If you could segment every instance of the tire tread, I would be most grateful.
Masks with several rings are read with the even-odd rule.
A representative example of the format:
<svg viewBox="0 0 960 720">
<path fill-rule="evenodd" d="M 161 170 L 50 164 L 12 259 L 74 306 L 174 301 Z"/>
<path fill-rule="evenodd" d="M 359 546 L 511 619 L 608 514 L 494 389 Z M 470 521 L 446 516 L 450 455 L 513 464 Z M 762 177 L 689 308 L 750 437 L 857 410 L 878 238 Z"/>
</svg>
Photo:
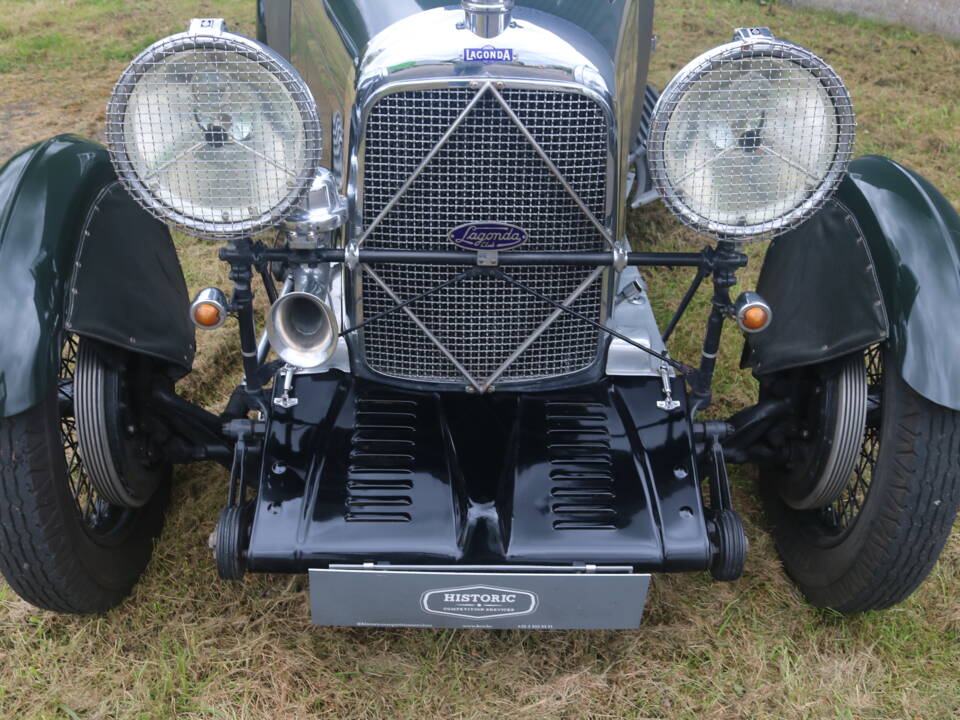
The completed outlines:
<svg viewBox="0 0 960 720">
<path fill-rule="evenodd" d="M 891 444 L 886 454 L 881 444 L 881 463 L 887 457 L 885 465 L 878 464 L 867 499 L 874 507 L 870 518 L 859 517 L 857 522 L 871 520 L 864 528 L 854 527 L 851 535 L 842 543 L 859 542 L 859 549 L 852 561 L 831 583 L 816 583 L 810 580 L 807 556 L 813 549 L 802 536 L 795 516 L 778 498 L 769 483 L 765 483 L 766 504 L 773 523 L 776 543 L 788 571 L 812 604 L 846 613 L 884 609 L 905 600 L 929 575 L 950 535 L 960 502 L 960 413 L 935 404 L 917 394 L 896 376 L 885 401 L 895 403 L 888 421 L 894 424 L 882 432 L 881 443 Z"/>
<path fill-rule="evenodd" d="M 59 477 L 51 454 L 55 449 L 50 442 L 49 420 L 44 415 L 48 408 L 41 405 L 17 416 L 0 421 L 0 510 L 0 570 L 13 590 L 31 604 L 52 611 L 75 614 L 101 612 L 114 606 L 129 592 L 130 588 L 117 590 L 103 587 L 87 574 L 70 542 L 67 521 L 54 499 L 58 490 L 52 485 Z"/>
</svg>

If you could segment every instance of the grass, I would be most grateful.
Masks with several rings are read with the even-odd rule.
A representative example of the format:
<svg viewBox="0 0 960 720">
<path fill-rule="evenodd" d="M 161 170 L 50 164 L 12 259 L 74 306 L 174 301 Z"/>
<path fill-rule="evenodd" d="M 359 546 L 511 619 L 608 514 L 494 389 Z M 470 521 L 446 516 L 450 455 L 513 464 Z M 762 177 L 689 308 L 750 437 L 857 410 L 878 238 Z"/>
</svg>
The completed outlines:
<svg viewBox="0 0 960 720">
<path fill-rule="evenodd" d="M 218 582 L 206 543 L 224 496 L 225 474 L 213 466 L 193 466 L 177 472 L 174 506 L 150 567 L 128 603 L 101 617 L 64 617 L 32 609 L 0 582 L 0 717 L 7 718 L 362 718 L 771 718 L 942 719 L 960 717 L 960 544 L 955 532 L 930 580 L 908 602 L 888 611 L 847 618 L 808 607 L 782 572 L 751 491 L 752 473 L 737 473 L 734 499 L 744 515 L 752 547 L 746 574 L 737 584 L 715 584 L 702 575 L 656 577 L 642 631 L 551 633 L 319 629 L 309 627 L 305 583 L 302 577 L 254 576 L 236 585 Z M 957 43 L 843 15 L 799 11 L 757 0 L 662 0 L 656 17 L 660 48 L 653 61 L 652 80 L 662 86 L 691 56 L 728 39 L 734 26 L 764 25 L 830 59 L 853 90 L 860 122 L 858 153 L 883 152 L 925 173 L 955 204 L 960 201 L 960 53 Z M 181 29 L 192 15 L 224 15 L 239 29 L 251 33 L 253 3 L 248 0 L 135 2 L 76 0 L 33 2 L 0 0 L 0 156 L 56 132 L 74 131 L 100 138 L 106 99 L 128 56 L 154 38 Z M 180 389 L 196 400 L 218 408 L 235 379 L 239 355 L 231 327 L 202 336 L 197 368 Z M 631 216 L 631 236 L 644 247 L 698 249 L 701 243 L 656 205 Z M 756 389 L 750 376 L 736 369 L 740 340 L 728 333 L 718 380 L 718 413 L 749 403 Z M 176 238 L 190 289 L 227 281 L 212 244 Z M 702 295 L 675 337 L 674 354 L 695 358 L 707 302 Z M 649 282 L 663 316 L 689 276 L 663 270 Z M 752 246 L 753 266 L 741 276 L 744 288 L 754 283 L 763 247 Z"/>
</svg>

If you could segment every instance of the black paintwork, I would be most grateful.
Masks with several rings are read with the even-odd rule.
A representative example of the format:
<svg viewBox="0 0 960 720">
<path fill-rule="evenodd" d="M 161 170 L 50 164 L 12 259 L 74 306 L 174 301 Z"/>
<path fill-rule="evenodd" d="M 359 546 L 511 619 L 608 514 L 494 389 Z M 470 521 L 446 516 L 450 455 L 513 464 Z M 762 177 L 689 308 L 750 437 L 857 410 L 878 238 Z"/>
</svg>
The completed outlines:
<svg viewBox="0 0 960 720">
<path fill-rule="evenodd" d="M 775 239 L 768 250 L 756 289 L 771 306 L 773 313 L 772 323 L 764 332 L 748 336 L 748 363 L 758 376 L 823 362 L 862 350 L 887 338 L 888 327 L 884 304 L 868 246 L 855 215 L 835 199 L 801 227 Z"/>
<path fill-rule="evenodd" d="M 156 358 L 175 367 L 178 376 L 190 372 L 195 351 L 195 329 L 189 317 L 190 298 L 169 229 L 143 210 L 117 181 L 103 189 L 92 205 L 82 226 L 74 269 L 68 288 L 65 327 L 78 335 L 94 338 L 118 347 Z"/>
<path fill-rule="evenodd" d="M 662 396 L 659 379 L 635 378 L 559 393 L 474 397 L 452 394 L 402 392 L 332 372 L 297 378 L 295 394 L 300 403 L 288 411 L 276 411 L 267 428 L 262 475 L 247 558 L 251 571 L 296 572 L 333 563 L 379 562 L 460 564 L 617 563 L 648 571 L 704 570 L 712 560 L 685 407 L 669 416 L 654 405 Z M 673 385 L 678 397 L 685 399 L 680 381 Z"/>
</svg>

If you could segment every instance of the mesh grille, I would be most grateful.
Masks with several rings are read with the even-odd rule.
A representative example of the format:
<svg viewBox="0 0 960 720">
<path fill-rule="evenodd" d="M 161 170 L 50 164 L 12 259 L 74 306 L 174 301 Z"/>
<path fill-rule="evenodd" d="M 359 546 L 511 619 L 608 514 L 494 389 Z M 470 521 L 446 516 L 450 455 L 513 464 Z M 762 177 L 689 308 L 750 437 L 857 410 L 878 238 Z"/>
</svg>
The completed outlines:
<svg viewBox="0 0 960 720">
<path fill-rule="evenodd" d="M 466 223 L 489 221 L 523 227 L 530 237 L 520 249 L 528 251 L 597 251 L 605 249 L 605 240 L 564 189 L 494 97 L 483 97 L 399 202 L 364 243 L 371 249 L 457 250 L 447 237 L 450 231 Z M 411 309 L 479 382 L 489 377 L 547 317 L 552 309 L 515 287 L 493 278 L 463 281 L 413 305 Z M 476 95 L 476 89 L 439 89 L 396 93 L 380 100 L 370 113 L 366 127 L 363 214 L 365 228 L 370 225 Z M 595 216 L 604 216 L 608 145 L 606 119 L 597 103 L 580 95 L 536 90 L 512 89 L 501 94 Z M 390 376 L 444 382 L 463 382 L 462 376 L 405 314 L 394 313 L 363 330 L 366 361 L 373 370 Z M 497 381 L 522 381 L 574 373 L 591 365 L 599 350 L 598 330 L 565 313 Z M 374 268 L 402 300 L 434 288 L 463 271 L 462 267 L 421 265 L 381 265 Z M 585 267 L 510 267 L 505 270 L 518 280 L 559 301 L 565 300 L 594 269 Z M 367 318 L 395 306 L 387 294 L 367 278 L 363 285 L 363 311 Z M 600 320 L 602 280 L 596 281 L 572 307 L 593 319 Z"/>
<path fill-rule="evenodd" d="M 282 60 L 247 39 L 227 34 L 215 37 L 174 35 L 151 46 L 129 66 L 114 89 L 107 115 L 107 139 L 118 173 L 133 195 L 152 213 L 197 234 L 224 236 L 252 233 L 274 223 L 294 203 L 315 175 L 321 152 L 320 129 L 311 95 L 295 71 Z"/>
<path fill-rule="evenodd" d="M 855 122 L 847 91 L 839 77 L 820 59 L 797 46 L 773 41 L 759 49 L 726 46 L 682 72 L 664 93 L 654 119 L 650 143 L 651 168 L 657 188 L 681 219 L 693 226 L 717 234 L 744 236 L 778 233 L 799 225 L 822 205 L 842 177 L 852 150 Z"/>
</svg>

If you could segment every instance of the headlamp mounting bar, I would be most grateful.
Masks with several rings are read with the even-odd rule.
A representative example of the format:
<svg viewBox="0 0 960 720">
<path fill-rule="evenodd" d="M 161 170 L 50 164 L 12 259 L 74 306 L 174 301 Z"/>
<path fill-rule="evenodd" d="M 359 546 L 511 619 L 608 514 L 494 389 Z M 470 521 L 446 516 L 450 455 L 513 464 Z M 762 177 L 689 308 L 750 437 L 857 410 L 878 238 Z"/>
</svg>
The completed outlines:
<svg viewBox="0 0 960 720">
<path fill-rule="evenodd" d="M 249 244 L 249 251 L 239 249 L 240 244 L 232 244 L 221 249 L 220 257 L 227 262 L 244 259 L 253 264 L 260 262 L 324 263 L 345 263 L 351 259 L 343 248 L 290 249 L 269 247 L 259 242 Z M 358 263 L 371 264 L 388 263 L 478 266 L 478 257 L 476 253 L 461 251 L 370 250 L 361 248 L 356 251 Z M 615 252 L 511 252 L 498 253 L 498 266 L 536 265 L 585 266 L 614 266 L 620 259 Z M 626 266 L 641 267 L 699 267 L 711 265 L 711 261 L 706 253 L 632 252 L 626 254 Z M 739 255 L 737 268 L 747 265 L 746 255 Z"/>
<path fill-rule="evenodd" d="M 266 246 L 263 242 L 240 239 L 220 249 L 220 258 L 233 266 L 235 274 L 244 275 L 243 270 L 251 265 L 257 267 L 269 262 L 294 263 L 347 263 L 353 258 L 376 280 L 377 276 L 370 266 L 378 264 L 428 264 L 465 266 L 465 270 L 451 280 L 414 297 L 402 299 L 391 293 L 396 305 L 356 326 L 342 330 L 341 337 L 401 310 L 418 321 L 410 308 L 419 301 L 442 290 L 450 285 L 480 275 L 495 276 L 526 291 L 539 300 L 554 307 L 557 312 L 573 315 L 661 360 L 686 378 L 692 388 L 696 411 L 708 407 L 711 397 L 712 379 L 724 320 L 733 313 L 728 290 L 736 281 L 736 271 L 747 265 L 747 258 L 732 242 L 721 240 L 717 247 L 709 246 L 698 253 L 626 252 L 625 266 L 642 267 L 689 267 L 697 269 L 697 276 L 670 323 L 669 331 L 675 327 L 702 281 L 713 275 L 714 280 L 714 297 L 699 368 L 693 368 L 662 353 L 658 353 L 575 311 L 569 305 L 548 297 L 521 283 L 499 269 L 478 266 L 480 254 L 460 251 L 401 251 L 354 249 L 352 253 L 342 248 L 320 248 L 298 249 Z M 556 252 L 511 252 L 499 253 L 498 266 L 565 265 L 604 267 L 624 264 L 624 253 L 608 252 L 578 253 Z M 474 391 L 486 391 L 485 384 L 467 376 Z"/>
</svg>

